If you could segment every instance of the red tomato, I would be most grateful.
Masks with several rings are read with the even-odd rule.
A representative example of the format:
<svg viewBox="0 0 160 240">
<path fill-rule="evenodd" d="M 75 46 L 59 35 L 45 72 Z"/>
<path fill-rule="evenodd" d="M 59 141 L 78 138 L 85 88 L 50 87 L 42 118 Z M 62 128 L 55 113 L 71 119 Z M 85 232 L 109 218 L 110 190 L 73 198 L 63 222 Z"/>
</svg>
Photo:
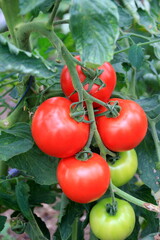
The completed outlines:
<svg viewBox="0 0 160 240">
<path fill-rule="evenodd" d="M 108 188 L 110 180 L 110 171 L 109 167 L 107 163 L 99 154 L 93 153 L 92 157 L 84 161 L 79 160 L 74 156 L 67 158 L 61 159 L 58 165 L 57 170 L 57 178 L 60 186 L 67 197 L 73 201 L 80 203 L 88 203 L 98 199 L 105 193 Z"/>
<path fill-rule="evenodd" d="M 32 135 L 36 143 L 41 150 L 45 153 L 49 155 L 54 156 L 59 158 L 72 156 L 78 152 L 84 147 L 87 142 L 89 135 L 89 124 L 82 122 L 78 122 L 70 117 L 70 107 L 71 103 L 68 99 L 61 97 L 55 97 L 48 99 L 41 104 L 36 111 L 33 117 L 32 124 Z"/>
<path fill-rule="evenodd" d="M 144 111 L 140 105 L 135 102 L 131 100 L 127 100 L 116 98 L 112 99 L 109 100 L 111 101 L 118 101 L 118 103 L 121 108 L 121 109 L 118 116 L 114 118 L 108 118 L 105 116 L 100 116 L 96 118 L 97 126 L 100 135 L 105 146 L 109 149 L 116 152 L 120 152 L 130 150 L 136 147 L 144 138 L 146 134 L 148 125 L 147 117 Z M 101 107 L 98 113 L 106 111 L 105 107 Z"/>
<path fill-rule="evenodd" d="M 97 98 L 102 101 L 106 102 L 110 97 L 115 87 L 116 83 L 116 74 L 114 69 L 110 63 L 106 62 L 104 64 L 97 68 L 104 70 L 100 76 L 97 78 L 100 78 L 105 85 L 106 86 L 100 89 L 99 90 L 100 86 L 96 84 L 94 84 L 89 92 L 93 97 Z M 66 64 L 62 70 L 60 81 L 61 79 L 61 86 L 64 93 L 72 102 L 77 102 L 78 100 L 78 94 L 76 93 L 72 94 L 75 90 L 72 83 L 72 79 L 69 71 L 67 65 L 66 67 Z M 77 65 L 76 68 L 78 74 L 81 82 L 85 82 L 83 81 L 87 78 L 86 77 L 82 70 L 80 65 Z M 85 90 L 88 90 L 89 86 L 87 83 L 84 87 Z M 96 103 L 93 104 L 94 108 L 100 106 Z M 80 61 L 80 56 L 76 56 L 75 58 Z"/>
</svg>

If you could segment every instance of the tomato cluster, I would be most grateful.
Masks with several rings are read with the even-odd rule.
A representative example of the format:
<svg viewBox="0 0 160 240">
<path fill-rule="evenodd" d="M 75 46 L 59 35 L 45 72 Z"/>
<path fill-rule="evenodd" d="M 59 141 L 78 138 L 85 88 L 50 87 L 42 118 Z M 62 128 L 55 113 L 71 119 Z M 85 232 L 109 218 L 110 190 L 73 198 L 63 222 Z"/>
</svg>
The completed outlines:
<svg viewBox="0 0 160 240">
<path fill-rule="evenodd" d="M 128 182 L 134 175 L 137 169 L 138 162 L 136 153 L 134 149 L 143 139 L 146 135 L 148 124 L 146 115 L 143 109 L 135 101 L 116 98 L 109 99 L 116 85 L 116 74 L 111 64 L 106 62 L 99 67 L 96 75 L 90 74 L 85 74 L 85 70 L 79 65 L 76 66 L 77 73 L 84 89 L 93 97 L 100 100 L 98 103 L 93 103 L 93 107 L 96 108 L 95 117 L 98 131 L 104 145 L 108 149 L 116 153 L 116 158 L 112 159 L 112 162 L 106 161 L 97 153 L 88 154 L 86 159 L 79 159 L 76 154 L 83 150 L 87 143 L 89 138 L 90 128 L 89 122 L 85 121 L 78 122 L 71 115 L 71 107 L 73 102 L 79 102 L 78 95 L 73 86 L 71 76 L 67 66 L 62 69 L 61 78 L 60 77 L 62 89 L 66 97 L 55 97 L 48 99 L 41 104 L 36 111 L 33 117 L 31 130 L 33 138 L 38 147 L 45 153 L 60 159 L 57 169 L 57 180 L 62 190 L 70 200 L 80 203 L 88 203 L 96 200 L 102 197 L 109 187 L 110 177 L 114 185 L 121 186 Z M 118 240 L 125 239 L 133 230 L 135 221 L 135 217 L 133 209 L 126 201 L 117 199 L 117 210 L 114 215 L 106 212 L 106 204 L 111 203 L 111 199 L 103 199 L 92 208 L 90 215 L 90 223 L 93 233 L 102 240 Z M 109 116 L 105 114 L 115 107 L 118 104 L 117 116 Z M 100 101 L 106 103 L 106 107 L 99 105 Z M 84 116 L 84 120 L 88 120 L 88 116 Z M 124 229 L 120 231 L 121 223 Z M 78 56 L 75 58 L 80 61 L 80 57 Z"/>
</svg>

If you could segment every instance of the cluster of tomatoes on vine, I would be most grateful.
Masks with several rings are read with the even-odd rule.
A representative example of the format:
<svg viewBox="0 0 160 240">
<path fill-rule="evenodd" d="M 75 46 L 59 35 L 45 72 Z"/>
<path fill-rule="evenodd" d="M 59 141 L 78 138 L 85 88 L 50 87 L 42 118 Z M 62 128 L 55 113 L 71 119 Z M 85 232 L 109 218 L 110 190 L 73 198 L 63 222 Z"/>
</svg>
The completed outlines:
<svg viewBox="0 0 160 240">
<path fill-rule="evenodd" d="M 114 69 L 110 63 L 106 62 L 98 68 L 100 74 L 96 78 L 92 79 L 91 83 L 80 65 L 76 65 L 76 70 L 85 90 L 95 98 L 105 103 L 108 108 L 100 105 L 96 102 L 92 103 L 95 110 L 95 119 L 99 135 L 105 147 L 116 154 L 116 161 L 107 161 L 97 153 L 92 153 L 88 155 L 87 159 L 79 159 L 76 154 L 80 152 L 85 148 L 88 141 L 90 132 L 90 124 L 86 121 L 79 122 L 72 118 L 70 113 L 72 102 L 78 102 L 78 94 L 73 87 L 71 75 L 66 64 L 61 73 L 61 83 L 62 89 L 66 97 L 53 97 L 46 100 L 37 108 L 32 120 L 32 135 L 37 146 L 45 153 L 55 157 L 60 158 L 57 169 L 57 180 L 62 190 L 70 200 L 80 203 L 89 203 L 101 198 L 107 190 L 111 179 L 114 185 L 118 186 L 122 186 L 132 178 L 136 172 L 138 163 L 136 153 L 134 149 L 144 138 L 146 134 L 148 125 L 146 114 L 142 108 L 135 101 L 117 98 L 110 98 L 116 85 L 116 74 Z M 100 216 L 106 213 L 106 218 L 110 216 L 115 217 L 116 213 L 111 214 L 106 209 L 106 205 L 113 201 L 109 198 L 100 201 L 92 208 L 90 215 L 90 224 L 92 229 L 96 236 L 103 240 L 112 239 L 125 239 L 133 231 L 135 220 L 135 214 L 130 204 L 124 200 L 116 199 L 118 205 L 117 208 L 122 219 L 120 221 L 125 221 L 126 231 L 122 231 L 122 236 L 113 237 L 115 233 L 114 227 L 116 226 L 117 219 L 115 219 L 115 225 L 111 226 L 109 232 L 100 230 Z M 112 116 L 113 112 L 108 109 L 115 109 L 118 106 L 117 116 Z M 76 55 L 76 59 L 80 61 L 80 57 Z M 83 119 L 88 120 L 87 114 Z"/>
</svg>

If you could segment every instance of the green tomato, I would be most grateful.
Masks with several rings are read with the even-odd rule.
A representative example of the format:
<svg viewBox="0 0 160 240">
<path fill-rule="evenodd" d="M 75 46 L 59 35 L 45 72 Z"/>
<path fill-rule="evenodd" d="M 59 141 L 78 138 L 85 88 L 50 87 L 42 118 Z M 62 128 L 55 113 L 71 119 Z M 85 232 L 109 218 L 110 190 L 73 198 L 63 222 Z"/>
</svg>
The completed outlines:
<svg viewBox="0 0 160 240">
<path fill-rule="evenodd" d="M 119 159 L 113 164 L 109 162 L 108 161 L 110 168 L 111 174 L 111 178 L 114 185 L 118 187 L 123 185 L 127 183 L 133 177 L 137 170 L 138 165 L 138 161 L 136 151 L 133 149 L 131 150 L 119 153 Z"/>
<path fill-rule="evenodd" d="M 91 209 L 90 216 L 90 225 L 91 229 L 95 236 L 101 240 L 123 240 L 127 238 L 132 232 L 134 228 L 135 224 L 135 215 L 134 211 L 132 207 L 127 201 L 119 199 L 116 198 L 117 204 L 117 212 L 113 215 L 109 214 L 106 209 L 106 205 L 110 203 L 111 204 L 113 199 L 109 198 L 105 198 L 100 201 Z"/>
</svg>

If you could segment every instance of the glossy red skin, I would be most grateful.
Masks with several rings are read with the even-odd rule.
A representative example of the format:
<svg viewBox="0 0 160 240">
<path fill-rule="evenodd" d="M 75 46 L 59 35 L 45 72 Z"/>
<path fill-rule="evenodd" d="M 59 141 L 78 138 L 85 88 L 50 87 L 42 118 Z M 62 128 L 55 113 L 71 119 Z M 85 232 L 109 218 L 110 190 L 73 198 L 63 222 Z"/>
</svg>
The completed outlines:
<svg viewBox="0 0 160 240">
<path fill-rule="evenodd" d="M 81 150 L 85 145 L 88 139 L 89 135 L 89 124 L 82 122 L 79 123 L 70 117 L 70 109 L 71 101 L 65 98 L 61 97 L 54 97 L 49 99 L 48 99 L 41 104 L 36 111 L 33 117 L 31 131 L 32 129 L 32 135 L 35 142 L 40 149 L 45 153 L 51 156 L 54 156 L 59 158 L 72 156 Z"/>
<path fill-rule="evenodd" d="M 145 136 L 147 131 L 148 125 L 147 117 L 144 111 L 139 104 L 131 100 L 127 100 L 116 98 L 112 98 L 114 99 L 110 99 L 110 101 L 118 101 L 119 105 L 120 105 L 121 109 L 119 113 L 119 116 L 115 118 L 108 118 L 105 116 L 100 116 L 96 118 L 97 126 L 99 132 L 103 142 L 105 146 L 111 150 L 116 152 L 120 152 L 130 150 L 136 147 L 143 140 Z M 102 112 L 106 110 L 104 107 L 101 107 L 98 113 Z"/>
<path fill-rule="evenodd" d="M 116 83 L 116 74 L 114 69 L 110 63 L 106 62 L 104 64 L 97 68 L 105 70 L 103 72 L 99 77 L 106 85 L 106 86 L 99 90 L 100 86 L 96 84 L 94 84 L 89 92 L 93 97 L 97 98 L 102 101 L 106 102 L 110 97 L 115 87 Z M 76 93 L 75 92 L 72 96 L 71 94 L 75 91 L 73 86 L 71 76 L 69 72 L 68 67 L 67 68 L 66 64 L 62 70 L 61 75 L 60 81 L 61 79 L 61 86 L 64 93 L 72 102 L 77 102 L 78 100 L 78 94 Z M 81 82 L 83 82 L 86 78 L 86 77 L 81 69 L 81 65 L 77 65 L 76 68 L 78 74 Z M 88 85 L 87 83 L 84 87 L 85 90 L 88 90 Z M 100 105 L 96 103 L 93 104 L 94 107 L 98 107 Z M 80 56 L 76 56 L 75 58 L 80 61 Z"/>
<path fill-rule="evenodd" d="M 60 187 L 67 197 L 73 201 L 80 203 L 88 203 L 96 200 L 100 198 L 105 193 L 108 188 L 110 180 L 110 171 L 109 167 L 107 163 L 99 154 L 93 153 L 92 157 L 85 161 L 77 160 L 74 156 L 67 158 L 61 159 L 58 165 L 57 170 L 57 177 Z"/>
</svg>

